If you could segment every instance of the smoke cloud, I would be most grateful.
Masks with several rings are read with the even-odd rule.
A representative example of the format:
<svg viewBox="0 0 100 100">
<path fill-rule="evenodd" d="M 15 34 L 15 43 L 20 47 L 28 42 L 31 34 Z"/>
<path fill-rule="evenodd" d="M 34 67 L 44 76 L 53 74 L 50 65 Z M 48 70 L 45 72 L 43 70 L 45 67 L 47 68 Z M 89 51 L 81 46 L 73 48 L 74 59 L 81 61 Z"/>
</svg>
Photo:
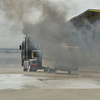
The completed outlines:
<svg viewBox="0 0 100 100">
<path fill-rule="evenodd" d="M 37 41 L 46 46 L 45 50 L 48 51 L 49 55 L 49 57 L 56 59 L 62 54 L 62 50 L 58 45 L 65 43 L 69 46 L 78 46 L 81 52 L 80 59 L 76 59 L 79 60 L 80 66 L 88 64 L 95 65 L 95 64 L 99 65 L 100 64 L 97 59 L 99 59 L 94 57 L 92 58 L 93 55 L 92 54 L 98 52 L 100 48 L 100 30 L 99 25 L 100 27 L 100 22 L 95 22 L 94 24 L 90 24 L 86 19 L 86 24 L 89 24 L 90 28 L 89 30 L 86 28 L 85 27 L 81 29 L 81 28 L 77 30 L 77 28 L 72 24 L 74 23 L 66 22 L 66 17 L 68 13 L 69 9 L 69 7 L 62 2 L 60 2 L 54 3 L 49 0 L 26 0 L 28 1 L 22 0 L 0 0 L 0 7 L 5 13 L 8 19 L 9 18 L 11 20 L 16 20 L 21 21 L 23 25 L 23 29 L 22 30 L 23 34 L 30 36 L 34 39 L 33 40 Z M 34 17 L 38 17 L 38 21 L 36 23 L 28 22 L 28 16 L 32 14 L 35 15 L 36 11 L 40 13 L 39 17 L 37 16 Z M 63 60 L 70 58 L 70 62 L 75 64 L 75 60 L 76 60 L 74 56 L 76 54 L 70 55 L 63 54 Z M 92 56 L 81 58 L 83 53 L 91 54 L 92 55 Z M 71 53 L 73 53 L 69 50 L 67 54 Z M 60 55 L 59 54 L 60 52 Z"/>
</svg>

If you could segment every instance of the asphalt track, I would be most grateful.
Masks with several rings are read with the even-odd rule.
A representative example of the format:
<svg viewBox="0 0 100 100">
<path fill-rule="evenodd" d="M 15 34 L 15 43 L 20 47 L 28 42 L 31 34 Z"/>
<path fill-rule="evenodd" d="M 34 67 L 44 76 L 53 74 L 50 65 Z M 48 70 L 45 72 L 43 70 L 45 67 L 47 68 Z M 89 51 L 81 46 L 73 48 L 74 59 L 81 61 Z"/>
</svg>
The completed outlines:
<svg viewBox="0 0 100 100">
<path fill-rule="evenodd" d="M 41 70 L 40 70 L 37 72 L 23 72 L 21 67 L 17 68 L 17 67 L 8 68 L 10 67 L 5 68 L 1 67 L 3 68 L 0 68 L 0 100 L 100 100 L 100 72 L 90 71 L 84 71 L 80 70 L 76 72 L 73 71 L 71 75 L 70 75 L 66 72 L 57 71 L 56 73 L 45 73 Z"/>
</svg>

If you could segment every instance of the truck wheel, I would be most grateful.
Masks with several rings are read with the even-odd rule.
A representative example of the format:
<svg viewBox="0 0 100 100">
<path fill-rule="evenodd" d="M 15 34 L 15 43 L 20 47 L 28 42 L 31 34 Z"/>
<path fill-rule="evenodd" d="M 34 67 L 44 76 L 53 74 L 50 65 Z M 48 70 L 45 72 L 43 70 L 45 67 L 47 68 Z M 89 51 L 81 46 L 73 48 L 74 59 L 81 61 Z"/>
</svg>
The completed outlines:
<svg viewBox="0 0 100 100">
<path fill-rule="evenodd" d="M 48 68 L 48 71 L 46 72 L 51 73 L 51 68 Z"/>
<path fill-rule="evenodd" d="M 30 68 L 29 71 L 32 72 L 32 71 L 35 72 L 37 71 L 37 68 Z"/>
<path fill-rule="evenodd" d="M 52 69 L 51 68 L 51 72 L 54 73 L 58 70 Z"/>
<path fill-rule="evenodd" d="M 47 72 L 48 70 L 48 68 L 44 68 L 44 72 Z"/>
<path fill-rule="evenodd" d="M 25 69 L 24 67 L 23 71 L 27 71 L 26 67 Z"/>
<path fill-rule="evenodd" d="M 68 74 L 71 74 L 71 70 L 70 71 L 69 69 Z"/>
<path fill-rule="evenodd" d="M 38 70 L 36 69 L 32 71 L 36 72 Z"/>
<path fill-rule="evenodd" d="M 44 68 L 44 72 L 47 72 L 47 70 L 48 69 Z"/>
</svg>

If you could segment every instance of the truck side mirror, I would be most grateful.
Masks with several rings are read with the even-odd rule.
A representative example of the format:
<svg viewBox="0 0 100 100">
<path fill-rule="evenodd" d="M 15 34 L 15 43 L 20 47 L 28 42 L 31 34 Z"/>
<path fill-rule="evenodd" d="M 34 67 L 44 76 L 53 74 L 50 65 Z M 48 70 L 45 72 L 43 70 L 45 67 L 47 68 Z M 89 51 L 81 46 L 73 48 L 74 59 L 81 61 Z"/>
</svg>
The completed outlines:
<svg viewBox="0 0 100 100">
<path fill-rule="evenodd" d="M 22 48 L 21 44 L 19 47 L 20 51 Z"/>
</svg>

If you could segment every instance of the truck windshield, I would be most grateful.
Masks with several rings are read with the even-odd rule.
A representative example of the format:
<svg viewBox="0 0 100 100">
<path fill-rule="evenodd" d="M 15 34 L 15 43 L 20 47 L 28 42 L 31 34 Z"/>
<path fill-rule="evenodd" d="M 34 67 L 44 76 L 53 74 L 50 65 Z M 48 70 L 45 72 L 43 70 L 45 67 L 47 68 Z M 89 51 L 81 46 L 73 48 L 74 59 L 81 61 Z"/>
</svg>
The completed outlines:
<svg viewBox="0 0 100 100">
<path fill-rule="evenodd" d="M 40 58 L 39 57 L 41 56 L 41 52 L 40 51 L 36 51 L 35 53 L 34 51 L 34 57 Z"/>
</svg>

